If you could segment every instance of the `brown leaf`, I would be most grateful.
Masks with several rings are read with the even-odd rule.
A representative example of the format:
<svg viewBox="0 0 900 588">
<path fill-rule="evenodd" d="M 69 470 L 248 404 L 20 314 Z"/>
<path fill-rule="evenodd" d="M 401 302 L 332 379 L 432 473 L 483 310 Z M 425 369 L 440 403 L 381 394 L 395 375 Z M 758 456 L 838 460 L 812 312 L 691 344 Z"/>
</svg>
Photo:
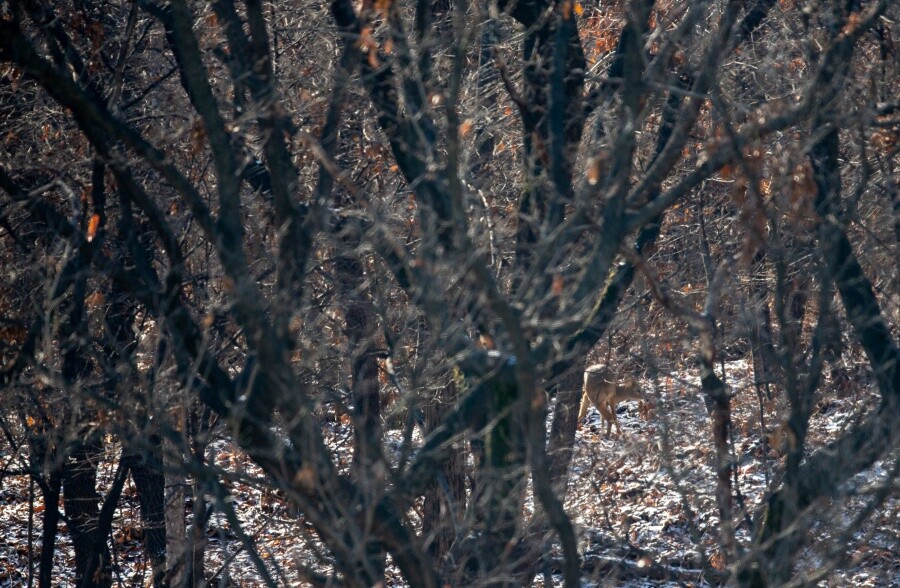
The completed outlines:
<svg viewBox="0 0 900 588">
<path fill-rule="evenodd" d="M 97 231 L 99 227 L 101 218 L 99 214 L 95 213 L 91 217 L 88 224 L 86 236 L 86 240 L 89 242 L 92 242 L 96 236 Z"/>
<path fill-rule="evenodd" d="M 553 295 L 558 296 L 562 294 L 564 290 L 564 279 L 560 276 L 554 276 L 552 284 L 552 291 Z"/>
<path fill-rule="evenodd" d="M 104 296 L 102 292 L 96 291 L 85 299 L 85 304 L 91 308 L 95 308 L 103 304 L 104 300 Z"/>
</svg>

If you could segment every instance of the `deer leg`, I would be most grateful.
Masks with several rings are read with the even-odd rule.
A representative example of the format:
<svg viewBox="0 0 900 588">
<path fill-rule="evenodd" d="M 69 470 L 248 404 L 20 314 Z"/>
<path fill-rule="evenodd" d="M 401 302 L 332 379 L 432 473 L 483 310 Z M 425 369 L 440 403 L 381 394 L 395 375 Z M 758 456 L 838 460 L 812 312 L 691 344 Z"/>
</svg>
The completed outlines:
<svg viewBox="0 0 900 588">
<path fill-rule="evenodd" d="M 616 431 L 616 437 L 620 437 L 622 433 L 620 424 L 617 417 L 616 406 L 610 402 L 608 406 L 608 410 L 610 417 L 610 428 L 614 427 Z"/>
<path fill-rule="evenodd" d="M 581 420 L 585 417 L 589 407 L 591 401 L 588 395 L 585 393 L 582 395 L 577 422 L 580 426 Z"/>
<path fill-rule="evenodd" d="M 603 420 L 607 424 L 606 434 L 607 438 L 610 434 L 612 425 L 615 421 L 615 413 L 609 410 L 609 406 L 606 402 L 601 402 L 597 407 L 601 414 Z"/>
</svg>

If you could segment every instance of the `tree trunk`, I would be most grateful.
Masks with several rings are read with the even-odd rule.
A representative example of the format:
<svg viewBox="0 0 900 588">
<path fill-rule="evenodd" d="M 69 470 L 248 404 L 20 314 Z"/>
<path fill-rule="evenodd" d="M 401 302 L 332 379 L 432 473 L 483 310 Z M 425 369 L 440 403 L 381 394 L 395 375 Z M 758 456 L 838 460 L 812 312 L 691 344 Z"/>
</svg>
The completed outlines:
<svg viewBox="0 0 900 588">
<path fill-rule="evenodd" d="M 749 326 L 755 384 L 764 386 L 768 391 L 768 386 L 775 381 L 777 362 L 773 344 L 771 321 L 771 313 L 769 307 L 769 290 L 764 249 L 760 248 L 754 256 L 751 265 L 750 282 L 751 314 Z"/>
<path fill-rule="evenodd" d="M 548 455 L 551 459 L 550 477 L 558 496 L 564 499 L 567 491 L 569 467 L 571 463 L 575 435 L 578 423 L 578 412 L 583 390 L 584 369 L 586 362 L 584 358 L 576 361 L 557 386 L 556 405 L 551 428 L 548 450 Z"/>
<path fill-rule="evenodd" d="M 76 581 L 77 586 L 95 586 L 101 588 L 111 586 L 112 582 L 110 553 L 106 537 L 100 537 L 99 518 L 100 495 L 96 492 L 96 482 L 97 468 L 102 452 L 102 447 L 99 441 L 90 441 L 76 449 L 63 468 L 62 480 L 65 510 L 75 551 Z M 99 565 L 93 570 L 92 561 L 95 557 L 99 559 Z"/>
<path fill-rule="evenodd" d="M 192 522 L 187 540 L 187 548 L 185 552 L 186 562 L 186 574 L 189 580 L 189 585 L 198 588 L 204 586 L 206 581 L 205 572 L 205 553 L 207 545 L 207 531 L 211 512 L 205 497 L 208 492 L 203 481 L 195 480 L 192 487 L 193 501 L 193 513 Z"/>
<path fill-rule="evenodd" d="M 206 549 L 208 545 L 208 534 L 209 522 L 213 506 L 207 501 L 206 496 L 215 494 L 211 481 L 207 479 L 207 451 L 210 436 L 209 432 L 213 424 L 211 411 L 208 407 L 195 405 L 190 408 L 188 433 L 191 446 L 191 454 L 187 457 L 194 462 L 190 465 L 195 473 L 192 476 L 192 509 L 193 515 L 187 538 L 186 563 L 186 573 L 191 585 L 198 588 L 206 584 Z"/>
<path fill-rule="evenodd" d="M 38 588 L 51 588 L 53 577 L 53 560 L 60 517 L 59 505 L 62 483 L 62 472 L 56 461 L 55 455 L 49 453 L 46 441 L 43 437 L 32 437 L 33 433 L 30 437 L 31 456 L 30 460 L 35 476 L 35 472 L 45 471 L 46 475 L 38 480 L 42 495 L 44 506 L 44 510 L 42 514 L 42 539 L 38 575 Z"/>
<path fill-rule="evenodd" d="M 46 481 L 46 488 L 42 487 L 44 504 L 45 508 L 42 519 L 42 542 L 38 578 L 39 588 L 51 588 L 53 576 L 53 560 L 60 517 L 60 512 L 58 507 L 61 491 L 62 482 L 59 473 L 52 473 Z"/>
<path fill-rule="evenodd" d="M 161 439 L 154 434 L 150 439 L 150 447 L 141 451 L 132 451 L 125 456 L 126 464 L 130 471 L 136 488 L 144 530 L 144 547 L 151 565 L 154 588 L 162 588 L 165 571 L 166 556 L 165 489 L 165 481 L 162 468 Z"/>
<path fill-rule="evenodd" d="M 165 574 L 166 582 L 171 586 L 182 586 L 184 582 L 185 566 L 187 555 L 187 538 L 185 520 L 185 493 L 186 479 L 180 468 L 182 467 L 181 460 L 174 458 L 180 454 L 180 449 L 171 441 L 166 438 L 163 442 L 164 468 L 164 492 L 165 506 L 164 510 L 165 528 Z"/>
<path fill-rule="evenodd" d="M 523 408 L 520 403 L 518 386 L 514 376 L 503 371 L 483 384 L 488 388 L 488 405 L 485 409 L 485 422 L 490 424 L 485 431 L 479 455 L 476 454 L 476 472 L 471 501 L 476 517 L 476 531 L 478 540 L 470 546 L 475 552 L 467 555 L 471 561 L 477 562 L 478 578 L 489 586 L 512 586 L 507 579 L 513 570 L 502 567 L 516 558 L 510 555 L 510 550 L 521 551 L 523 547 L 514 544 L 523 521 L 521 515 L 524 502 L 527 473 Z"/>
<path fill-rule="evenodd" d="M 356 250 L 359 240 L 359 228 L 354 221 L 342 221 L 335 228 L 348 251 L 335 261 L 337 277 L 345 306 L 344 315 L 352 378 L 351 391 L 353 405 L 354 443 L 353 471 L 358 481 L 371 480 L 376 471 L 373 467 L 381 460 L 382 437 L 381 410 L 382 403 L 375 343 L 375 310 L 367 296 L 364 262 Z M 358 581 L 369 586 L 383 582 L 386 564 L 384 547 L 370 538 L 367 521 L 371 520 L 370 513 L 362 512 L 358 519 L 364 547 L 353 552 L 363 554 L 357 566 Z M 359 483 L 359 492 L 365 494 L 359 501 L 369 509 L 382 498 L 383 484 Z M 348 535 L 348 541 L 357 541 L 361 539 Z"/>
<path fill-rule="evenodd" d="M 448 552 L 456 538 L 456 528 L 461 525 L 466 504 L 465 459 L 461 450 L 453 448 L 443 464 L 437 480 L 426 490 L 424 498 L 423 535 L 426 539 L 429 552 L 435 561 L 439 561 Z M 442 388 L 439 395 L 434 402 L 425 407 L 425 429 L 430 432 L 438 425 L 446 412 L 456 401 L 458 397 L 456 382 L 452 381 Z"/>
</svg>

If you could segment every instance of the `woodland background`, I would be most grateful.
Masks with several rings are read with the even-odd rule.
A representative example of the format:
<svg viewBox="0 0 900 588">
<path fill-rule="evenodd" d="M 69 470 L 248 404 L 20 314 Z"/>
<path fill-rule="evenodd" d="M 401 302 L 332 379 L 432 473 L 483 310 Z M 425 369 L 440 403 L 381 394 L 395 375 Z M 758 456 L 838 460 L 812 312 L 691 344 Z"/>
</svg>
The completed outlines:
<svg viewBox="0 0 900 588">
<path fill-rule="evenodd" d="M 577 585 L 898 586 L 898 496 L 900 384 L 899 6 L 886 0 L 499 1 L 7 0 L 0 2 L 0 468 L 0 586 L 460 586 Z M 584 367 L 597 363 L 640 381 L 647 399 L 620 409 L 625 435 L 606 439 L 594 411 L 580 428 L 576 422 Z"/>
</svg>

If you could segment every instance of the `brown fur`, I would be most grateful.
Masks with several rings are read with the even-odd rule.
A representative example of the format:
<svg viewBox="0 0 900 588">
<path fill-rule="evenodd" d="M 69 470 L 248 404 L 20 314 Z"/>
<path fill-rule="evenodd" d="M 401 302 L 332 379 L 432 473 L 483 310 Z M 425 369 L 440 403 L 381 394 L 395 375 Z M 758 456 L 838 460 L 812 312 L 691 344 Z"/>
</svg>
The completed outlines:
<svg viewBox="0 0 900 588">
<path fill-rule="evenodd" d="M 630 377 L 620 381 L 608 370 L 603 365 L 592 365 L 585 370 L 583 392 L 578 419 L 579 423 L 584 418 L 591 403 L 596 407 L 607 424 L 606 435 L 609 435 L 614 424 L 619 435 L 621 433 L 621 429 L 616 416 L 616 405 L 622 400 L 644 400 L 644 394 L 636 380 Z"/>
</svg>

